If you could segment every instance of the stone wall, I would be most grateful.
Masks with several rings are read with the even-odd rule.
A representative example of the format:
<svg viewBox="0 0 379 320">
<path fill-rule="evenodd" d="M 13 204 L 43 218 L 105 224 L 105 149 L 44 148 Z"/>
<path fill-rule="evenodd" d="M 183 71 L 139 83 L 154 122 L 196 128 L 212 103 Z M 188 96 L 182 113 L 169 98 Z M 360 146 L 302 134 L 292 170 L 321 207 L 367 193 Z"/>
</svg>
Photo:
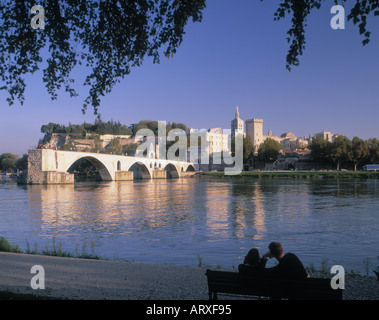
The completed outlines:
<svg viewBox="0 0 379 320">
<path fill-rule="evenodd" d="M 48 172 L 43 172 L 43 175 L 44 179 L 43 184 L 70 184 L 74 183 L 74 174 L 71 174 L 66 172 L 46 171 Z"/>
<path fill-rule="evenodd" d="M 28 175 L 26 180 L 28 184 L 42 184 L 44 178 L 42 170 L 42 150 L 40 149 L 36 149 L 34 150 L 29 150 L 28 155 Z"/>
</svg>

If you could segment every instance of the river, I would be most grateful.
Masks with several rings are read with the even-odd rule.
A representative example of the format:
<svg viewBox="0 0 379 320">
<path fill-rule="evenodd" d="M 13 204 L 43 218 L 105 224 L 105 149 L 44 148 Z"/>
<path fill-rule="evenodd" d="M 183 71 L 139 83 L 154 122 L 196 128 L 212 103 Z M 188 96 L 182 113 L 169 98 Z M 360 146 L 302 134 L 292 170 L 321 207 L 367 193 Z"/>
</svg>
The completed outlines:
<svg viewBox="0 0 379 320">
<path fill-rule="evenodd" d="M 74 252 L 92 245 L 97 255 L 106 258 L 152 263 L 195 266 L 200 264 L 213 267 L 236 268 L 250 248 L 256 247 L 264 254 L 270 241 L 281 241 L 285 251 L 296 253 L 306 266 L 314 265 L 318 269 L 326 260 L 329 266 L 336 264 L 344 266 L 346 271 L 355 271 L 365 275 L 369 265 L 370 269 L 379 264 L 379 180 L 373 179 L 352 180 L 264 178 L 216 178 L 195 176 L 191 178 L 127 182 L 84 182 L 71 185 L 25 186 L 10 182 L 0 183 L 0 234 L 25 250 L 28 242 L 31 247 L 37 246 L 40 250 L 53 245 L 53 239 L 68 251 Z"/>
</svg>

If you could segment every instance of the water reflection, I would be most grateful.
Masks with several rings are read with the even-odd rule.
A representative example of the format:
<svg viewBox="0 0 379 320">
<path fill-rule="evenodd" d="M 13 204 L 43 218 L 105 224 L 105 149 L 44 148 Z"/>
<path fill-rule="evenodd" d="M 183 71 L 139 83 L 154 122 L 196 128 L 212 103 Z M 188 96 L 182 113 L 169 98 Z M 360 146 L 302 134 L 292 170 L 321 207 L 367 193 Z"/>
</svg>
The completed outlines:
<svg viewBox="0 0 379 320">
<path fill-rule="evenodd" d="M 363 258 L 378 255 L 377 244 L 379 240 L 379 183 L 375 180 L 353 180 L 259 179 L 219 179 L 198 177 L 183 179 L 90 183 L 86 182 L 70 185 L 24 186 L 0 184 L 0 235 L 23 247 L 26 238 L 31 244 L 38 243 L 40 248 L 50 244 L 53 236 L 70 251 L 83 241 L 94 241 L 96 253 L 102 256 L 146 262 L 196 265 L 198 253 L 206 264 L 215 265 L 220 264 L 226 267 L 236 266 L 250 247 L 256 247 L 265 252 L 269 241 L 280 240 L 286 249 L 297 253 L 306 264 L 312 263 L 317 264 L 324 258 L 344 263 L 358 270 L 363 267 Z"/>
<path fill-rule="evenodd" d="M 255 184 L 253 201 L 255 206 L 255 213 L 254 217 L 255 217 L 254 222 L 256 230 L 256 234 L 254 236 L 254 240 L 262 240 L 266 231 L 265 224 L 265 219 L 264 202 L 263 193 L 257 181 Z"/>
<path fill-rule="evenodd" d="M 204 209 L 206 210 L 199 211 L 199 214 L 206 211 L 206 224 L 210 241 L 216 241 L 219 239 L 227 240 L 231 237 L 230 233 L 229 222 L 229 214 L 230 210 L 228 210 L 230 201 L 231 201 L 230 197 L 228 184 L 224 183 L 217 184 L 216 182 L 212 187 L 212 182 L 208 182 L 209 187 L 204 190 L 205 195 L 204 202 Z"/>
</svg>

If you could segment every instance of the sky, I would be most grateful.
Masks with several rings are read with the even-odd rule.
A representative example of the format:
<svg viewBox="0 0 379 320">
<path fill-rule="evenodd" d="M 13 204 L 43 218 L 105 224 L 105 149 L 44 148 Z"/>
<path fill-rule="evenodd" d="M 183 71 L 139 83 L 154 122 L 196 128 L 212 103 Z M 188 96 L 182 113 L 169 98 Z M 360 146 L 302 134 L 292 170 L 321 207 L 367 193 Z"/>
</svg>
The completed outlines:
<svg viewBox="0 0 379 320">
<path fill-rule="evenodd" d="M 148 60 L 140 67 L 136 68 L 107 95 L 103 97 L 99 112 L 104 121 L 115 120 L 127 125 L 144 120 L 153 120 L 184 123 L 189 127 L 197 129 L 221 127 L 228 130 L 238 104 L 241 119 L 262 118 L 264 134 L 271 130 L 274 135 L 291 132 L 300 137 L 312 135 L 323 130 L 346 135 L 351 139 L 355 136 L 365 139 L 379 136 L 379 77 L 379 19 L 372 15 L 368 21 L 368 27 L 372 32 L 370 44 L 364 47 L 356 25 L 346 20 L 345 30 L 333 30 L 329 24 L 333 16 L 330 11 L 334 1 L 325 1 L 322 8 L 313 12 L 309 18 L 306 30 L 306 49 L 300 59 L 300 65 L 290 72 L 284 67 L 289 46 L 286 33 L 290 26 L 290 16 L 281 21 L 274 21 L 273 17 L 278 1 L 224 0 L 207 0 L 207 7 L 203 13 L 203 21 L 199 23 L 188 22 L 183 42 L 175 56 L 169 59 L 162 57 L 160 65 Z M 26 77 L 27 85 L 23 107 L 17 100 L 11 108 L 6 101 L 7 95 L 0 91 L 0 153 L 9 152 L 21 155 L 37 144 L 42 135 L 40 131 L 41 126 L 50 122 L 62 124 L 92 122 L 96 119 L 91 107 L 84 116 L 81 110 L 89 88 L 80 86 L 83 78 L 77 70 L 75 76 L 79 96 L 71 99 L 65 91 L 60 92 L 57 100 L 52 101 L 42 82 L 41 73 Z M 355 1 L 348 1 L 346 13 Z"/>
</svg>

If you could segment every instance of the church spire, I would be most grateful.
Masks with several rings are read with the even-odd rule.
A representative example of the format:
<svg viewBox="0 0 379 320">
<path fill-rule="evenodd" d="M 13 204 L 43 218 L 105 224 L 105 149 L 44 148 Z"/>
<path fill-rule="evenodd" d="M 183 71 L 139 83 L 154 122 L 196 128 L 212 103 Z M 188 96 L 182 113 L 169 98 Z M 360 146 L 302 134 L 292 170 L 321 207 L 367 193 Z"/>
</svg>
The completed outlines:
<svg viewBox="0 0 379 320">
<path fill-rule="evenodd" d="M 236 108 L 235 119 L 239 119 L 239 113 L 238 106 L 236 106 Z"/>
</svg>

